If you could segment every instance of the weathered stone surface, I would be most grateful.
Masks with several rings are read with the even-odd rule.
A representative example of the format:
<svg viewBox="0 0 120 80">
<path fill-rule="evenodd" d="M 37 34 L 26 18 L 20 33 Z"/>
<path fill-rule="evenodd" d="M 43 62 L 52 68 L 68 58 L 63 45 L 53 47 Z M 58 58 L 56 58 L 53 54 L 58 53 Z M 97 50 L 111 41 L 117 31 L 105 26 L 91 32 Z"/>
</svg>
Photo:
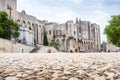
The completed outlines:
<svg viewBox="0 0 120 80">
<path fill-rule="evenodd" d="M 79 70 L 75 72 L 80 76 L 85 75 L 87 73 L 83 70 Z"/>
<path fill-rule="evenodd" d="M 58 78 L 54 78 L 51 80 L 70 80 L 68 79 Z"/>
<path fill-rule="evenodd" d="M 104 74 L 107 75 L 106 79 L 113 79 L 115 77 L 115 73 L 107 72 Z"/>
<path fill-rule="evenodd" d="M 22 78 L 25 78 L 29 76 L 29 75 L 25 73 L 25 74 L 22 75 Z"/>
<path fill-rule="evenodd" d="M 48 56 L 48 54 L 24 54 L 24 55 L 15 54 L 11 56 L 10 54 L 8 57 L 8 54 L 4 55 L 0 53 L 0 57 L 3 57 L 1 58 L 0 59 L 0 72 L 1 72 L 0 76 L 0 80 L 9 79 L 27 80 L 119 80 L 120 78 L 120 66 L 118 61 L 120 61 L 120 54 L 117 54 L 117 56 L 114 56 L 115 54 L 107 56 L 107 59 L 105 56 L 99 55 L 102 56 L 102 60 L 97 53 L 97 56 L 95 53 L 91 55 L 92 54 L 87 54 L 87 53 L 83 55 L 79 54 L 73 54 L 75 55 L 69 54 L 53 54 Z M 11 66 L 11 62 L 13 62 L 12 65 Z M 67 60 L 66 58 L 67 55 Z M 17 56 L 19 55 L 19 57 Z M 57 56 L 57 60 L 56 58 Z M 16 61 L 14 62 L 12 61 Z M 92 60 L 89 60 L 90 59 Z M 91 62 L 92 61 L 94 62 Z"/>
<path fill-rule="evenodd" d="M 68 80 L 80 80 L 78 78 L 74 77 L 73 77 Z"/>
<path fill-rule="evenodd" d="M 106 80 L 104 76 L 98 76 L 100 77 L 95 77 L 94 80 Z"/>
<path fill-rule="evenodd" d="M 73 74 L 69 71 L 66 71 L 66 69 L 63 74 L 66 75 L 68 75 Z"/>
<path fill-rule="evenodd" d="M 57 78 L 59 76 L 58 73 L 53 73 L 52 77 Z"/>
<path fill-rule="evenodd" d="M 23 74 L 24 73 L 21 72 L 17 73 L 16 77 L 21 78 Z"/>
<path fill-rule="evenodd" d="M 47 80 L 44 78 L 38 78 L 38 80 Z M 49 80 L 51 79 L 46 79 Z"/>
<path fill-rule="evenodd" d="M 18 78 L 13 76 L 9 76 L 4 79 L 6 80 L 18 80 Z"/>
<path fill-rule="evenodd" d="M 25 79 L 30 80 L 37 80 L 38 78 L 39 77 L 32 75 L 33 76 L 29 76 L 28 78 Z"/>
<path fill-rule="evenodd" d="M 0 71 L 0 73 L 4 72 L 5 70 L 1 68 Z"/>
<path fill-rule="evenodd" d="M 107 66 L 100 68 L 97 69 L 97 71 L 103 72 L 104 71 L 111 68 L 111 65 L 109 64 L 107 64 Z"/>
<path fill-rule="evenodd" d="M 26 73 L 30 75 L 34 73 L 35 72 L 29 70 L 24 72 L 26 72 Z"/>
<path fill-rule="evenodd" d="M 0 75 L 0 80 L 4 80 L 3 79 Z"/>
</svg>

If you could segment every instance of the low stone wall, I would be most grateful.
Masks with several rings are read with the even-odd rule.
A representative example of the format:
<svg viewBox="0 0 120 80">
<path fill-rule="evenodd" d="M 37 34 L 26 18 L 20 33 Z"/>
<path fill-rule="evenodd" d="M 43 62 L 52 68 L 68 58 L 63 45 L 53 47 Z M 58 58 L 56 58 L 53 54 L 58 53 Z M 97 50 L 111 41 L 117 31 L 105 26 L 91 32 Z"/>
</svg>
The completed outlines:
<svg viewBox="0 0 120 80">
<path fill-rule="evenodd" d="M 27 53 L 31 51 L 34 47 L 33 46 L 29 46 L 19 43 L 12 41 L 0 38 L 0 52 L 10 52 L 15 53 L 13 52 L 25 53 L 23 52 Z"/>
<path fill-rule="evenodd" d="M 53 47 L 46 46 L 40 45 L 40 49 L 36 52 L 39 53 L 48 53 L 48 49 L 49 51 L 50 49 L 51 53 L 58 53 L 58 51 Z"/>
</svg>

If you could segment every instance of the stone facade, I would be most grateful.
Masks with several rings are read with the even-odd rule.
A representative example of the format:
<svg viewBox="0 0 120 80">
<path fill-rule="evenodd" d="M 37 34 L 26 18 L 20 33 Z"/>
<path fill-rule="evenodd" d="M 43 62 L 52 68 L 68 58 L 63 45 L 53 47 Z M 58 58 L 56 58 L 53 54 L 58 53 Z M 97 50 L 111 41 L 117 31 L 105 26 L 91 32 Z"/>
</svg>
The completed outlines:
<svg viewBox="0 0 120 80">
<path fill-rule="evenodd" d="M 18 23 L 20 28 L 19 33 L 20 31 L 20 35 L 18 39 L 15 40 L 19 42 L 25 44 L 34 46 L 35 42 L 37 44 L 43 44 L 44 31 L 44 27 L 47 34 L 48 40 L 50 43 L 53 39 L 54 40 L 58 42 L 59 42 L 60 46 L 60 51 L 64 51 L 68 52 L 69 51 L 74 49 L 72 48 L 80 48 L 80 51 L 85 52 L 96 52 L 100 51 L 100 29 L 99 25 L 98 25 L 94 23 L 94 24 L 88 21 L 83 21 L 76 19 L 76 21 L 74 24 L 73 20 L 70 20 L 65 23 L 61 24 L 56 23 L 52 22 L 42 21 L 38 20 L 36 17 L 29 15 L 27 15 L 25 11 L 19 12 L 17 10 L 17 0 L 0 0 L 0 11 L 4 11 L 8 13 L 9 14 L 9 18 L 12 19 Z"/>
<path fill-rule="evenodd" d="M 112 44 L 107 42 L 103 42 L 103 51 L 106 52 L 119 52 L 120 50 L 120 48 Z"/>
<path fill-rule="evenodd" d="M 43 30 L 44 24 L 39 20 L 37 18 L 30 15 L 27 15 L 25 11 L 23 10 L 22 12 L 18 12 L 17 9 L 17 0 L 0 0 L 0 11 L 4 11 L 8 13 L 10 19 L 12 19 L 18 23 L 20 28 L 19 33 L 20 31 L 20 35 L 18 39 L 15 40 L 18 41 L 18 42 L 33 46 L 35 45 L 33 44 L 43 44 L 43 37 L 44 33 Z"/>
<path fill-rule="evenodd" d="M 74 49 L 74 48 L 78 48 L 76 49 L 80 48 L 80 51 L 85 52 L 96 52 L 100 51 L 100 29 L 99 25 L 98 25 L 94 23 L 92 23 L 88 21 L 83 21 L 76 19 L 76 20 L 75 24 L 72 20 L 67 21 L 67 22 L 62 24 L 54 23 L 48 23 L 45 25 L 45 29 L 48 37 L 48 41 L 51 42 L 53 40 L 57 41 L 58 43 L 59 41 L 60 47 L 60 51 L 67 51 L 67 52 Z"/>
<path fill-rule="evenodd" d="M 28 53 L 34 49 L 35 47 L 22 44 L 18 43 L 17 42 L 4 39 L 0 38 L 0 53 L 11 53 L 9 52 L 16 53 Z"/>
</svg>

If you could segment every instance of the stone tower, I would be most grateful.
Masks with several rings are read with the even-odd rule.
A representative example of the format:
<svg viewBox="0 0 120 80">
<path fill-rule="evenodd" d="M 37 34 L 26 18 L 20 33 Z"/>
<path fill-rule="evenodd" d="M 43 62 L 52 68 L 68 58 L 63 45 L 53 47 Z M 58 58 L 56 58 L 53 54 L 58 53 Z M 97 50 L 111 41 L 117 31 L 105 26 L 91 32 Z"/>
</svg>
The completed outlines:
<svg viewBox="0 0 120 80">
<path fill-rule="evenodd" d="M 17 0 L 0 0 L 0 11 L 4 11 L 8 13 L 9 18 L 13 18 L 13 20 L 16 16 L 15 17 L 17 10 Z"/>
<path fill-rule="evenodd" d="M 76 24 L 80 23 L 79 22 L 77 16 L 76 19 Z"/>
</svg>

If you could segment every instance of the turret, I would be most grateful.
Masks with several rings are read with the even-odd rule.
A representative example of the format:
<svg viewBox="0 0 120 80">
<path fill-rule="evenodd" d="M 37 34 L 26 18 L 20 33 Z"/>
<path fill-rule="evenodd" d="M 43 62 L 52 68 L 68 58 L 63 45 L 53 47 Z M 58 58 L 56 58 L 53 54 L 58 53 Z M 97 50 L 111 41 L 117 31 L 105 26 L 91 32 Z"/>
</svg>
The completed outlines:
<svg viewBox="0 0 120 80">
<path fill-rule="evenodd" d="M 80 23 L 79 22 L 77 16 L 76 19 L 76 24 Z"/>
<path fill-rule="evenodd" d="M 13 18 L 14 15 L 15 17 L 17 10 L 17 0 L 0 0 L 0 11 L 4 11 L 8 13 L 9 17 L 9 18 Z"/>
<path fill-rule="evenodd" d="M 79 17 L 79 24 L 81 24 L 81 19 Z"/>
</svg>

